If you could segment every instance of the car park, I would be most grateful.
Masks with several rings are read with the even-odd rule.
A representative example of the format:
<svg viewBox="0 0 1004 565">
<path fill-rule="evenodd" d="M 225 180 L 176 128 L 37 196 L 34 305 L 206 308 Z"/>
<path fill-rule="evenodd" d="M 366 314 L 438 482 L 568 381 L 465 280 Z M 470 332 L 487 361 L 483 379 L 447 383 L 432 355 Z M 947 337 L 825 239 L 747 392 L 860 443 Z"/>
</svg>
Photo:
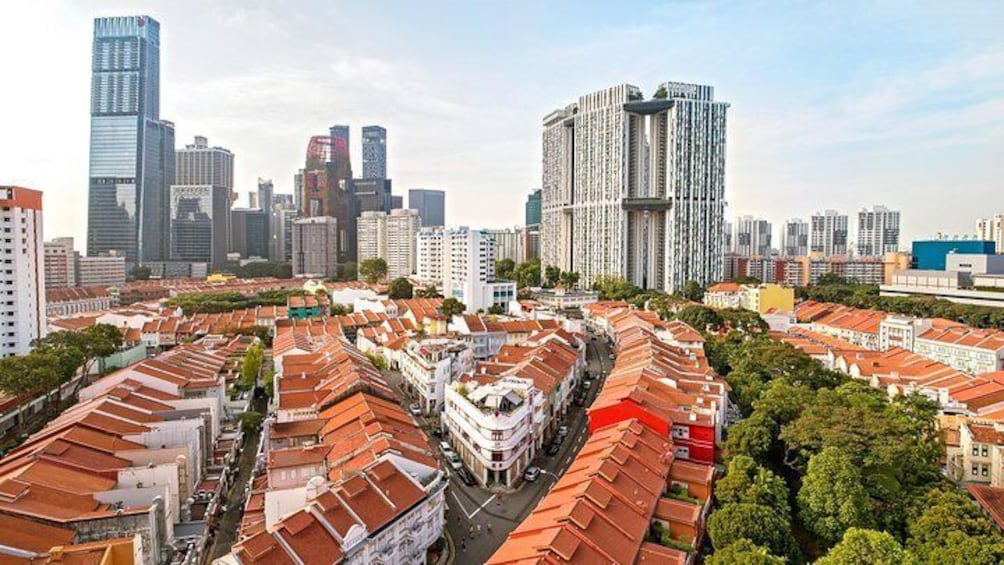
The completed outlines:
<svg viewBox="0 0 1004 565">
<path fill-rule="evenodd" d="M 535 466 L 531 466 L 526 469 L 523 476 L 527 482 L 535 482 L 541 473 L 541 469 Z"/>
</svg>

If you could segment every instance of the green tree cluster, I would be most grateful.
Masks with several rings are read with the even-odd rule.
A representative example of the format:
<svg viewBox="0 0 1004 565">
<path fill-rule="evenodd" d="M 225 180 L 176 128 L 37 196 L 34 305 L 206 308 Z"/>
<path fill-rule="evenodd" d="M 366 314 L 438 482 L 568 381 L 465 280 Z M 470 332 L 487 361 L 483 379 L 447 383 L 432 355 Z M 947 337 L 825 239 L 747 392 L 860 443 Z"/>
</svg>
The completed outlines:
<svg viewBox="0 0 1004 565">
<path fill-rule="evenodd" d="M 359 264 L 358 271 L 360 278 L 370 284 L 374 284 L 383 281 L 386 277 L 388 270 L 387 262 L 382 258 L 377 257 L 364 260 Z"/>
<path fill-rule="evenodd" d="M 410 299 L 414 297 L 414 289 L 412 283 L 407 278 L 401 277 L 390 282 L 388 289 L 388 296 L 392 299 Z"/>
<path fill-rule="evenodd" d="M 638 296 L 645 294 L 643 290 L 623 278 L 601 275 L 594 280 L 593 289 L 598 292 L 600 300 L 623 300 L 628 301 Z"/>
<path fill-rule="evenodd" d="M 243 358 L 239 383 L 239 388 L 246 390 L 252 389 L 255 385 L 264 361 L 264 348 L 259 344 L 255 344 L 250 347 Z"/>
<path fill-rule="evenodd" d="M 220 313 L 263 306 L 278 306 L 285 305 L 289 296 L 298 295 L 304 295 L 304 291 L 300 289 L 291 289 L 287 290 L 269 290 L 261 291 L 253 295 L 247 295 L 237 292 L 224 292 L 185 294 L 167 300 L 166 305 L 173 307 L 181 307 L 185 315 L 190 315 L 200 313 Z"/>
<path fill-rule="evenodd" d="M 452 318 L 453 316 L 462 315 L 466 310 L 466 305 L 465 305 L 457 299 L 452 297 L 449 297 L 444 299 L 440 308 L 441 313 L 448 318 Z"/>
<path fill-rule="evenodd" d="M 442 294 L 438 292 L 437 288 L 433 285 L 428 285 L 423 288 L 417 288 L 413 289 L 413 298 L 419 298 L 428 299 L 443 298 Z"/>
</svg>

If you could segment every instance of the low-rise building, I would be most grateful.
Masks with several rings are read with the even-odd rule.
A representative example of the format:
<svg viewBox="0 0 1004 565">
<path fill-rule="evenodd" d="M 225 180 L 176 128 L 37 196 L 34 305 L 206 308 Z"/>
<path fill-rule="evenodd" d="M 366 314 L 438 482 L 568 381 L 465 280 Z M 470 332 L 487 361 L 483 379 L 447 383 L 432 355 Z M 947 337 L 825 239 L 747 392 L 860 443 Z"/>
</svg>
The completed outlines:
<svg viewBox="0 0 1004 565">
<path fill-rule="evenodd" d="M 111 309 L 116 303 L 115 297 L 103 286 L 90 287 L 62 287 L 45 290 L 46 300 L 46 316 L 70 316 L 86 312 L 96 312 Z"/>
<path fill-rule="evenodd" d="M 1004 369 L 1004 332 L 990 329 L 979 329 L 962 326 L 952 326 L 940 328 L 931 328 L 916 337 L 914 351 L 919 354 L 934 359 L 959 370 L 972 374 L 995 372 Z"/>
<path fill-rule="evenodd" d="M 419 404 L 423 413 L 429 415 L 437 414 L 444 409 L 446 386 L 457 380 L 463 374 L 471 369 L 473 362 L 473 352 L 465 342 L 446 338 L 427 338 L 410 341 L 400 354 L 399 365 L 406 388 Z"/>
<path fill-rule="evenodd" d="M 126 279 L 125 264 L 125 257 L 111 255 L 105 256 L 97 256 L 81 257 L 77 258 L 77 285 L 82 286 L 98 286 L 122 288 L 125 284 Z"/>
</svg>

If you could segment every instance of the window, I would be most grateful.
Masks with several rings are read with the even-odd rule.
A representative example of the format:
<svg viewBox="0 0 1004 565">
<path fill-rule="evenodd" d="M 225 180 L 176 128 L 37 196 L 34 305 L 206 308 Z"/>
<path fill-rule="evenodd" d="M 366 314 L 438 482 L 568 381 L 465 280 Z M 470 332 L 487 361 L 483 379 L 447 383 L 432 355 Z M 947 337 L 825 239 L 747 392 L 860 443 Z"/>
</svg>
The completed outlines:
<svg viewBox="0 0 1004 565">
<path fill-rule="evenodd" d="M 988 465 L 982 465 L 981 468 L 981 476 L 986 477 L 988 476 Z"/>
<path fill-rule="evenodd" d="M 985 444 L 984 446 L 981 446 L 981 456 L 983 457 L 987 457 L 988 455 L 988 448 Z"/>
<path fill-rule="evenodd" d="M 975 445 L 972 448 L 972 455 L 974 456 L 978 456 L 979 454 L 979 447 Z"/>
<path fill-rule="evenodd" d="M 979 465 L 977 464 L 973 464 L 971 470 L 971 474 L 973 475 L 977 475 L 979 472 Z"/>
<path fill-rule="evenodd" d="M 503 456 L 503 452 L 493 451 L 491 454 L 491 460 L 497 462 L 503 461 L 504 457 Z"/>
</svg>

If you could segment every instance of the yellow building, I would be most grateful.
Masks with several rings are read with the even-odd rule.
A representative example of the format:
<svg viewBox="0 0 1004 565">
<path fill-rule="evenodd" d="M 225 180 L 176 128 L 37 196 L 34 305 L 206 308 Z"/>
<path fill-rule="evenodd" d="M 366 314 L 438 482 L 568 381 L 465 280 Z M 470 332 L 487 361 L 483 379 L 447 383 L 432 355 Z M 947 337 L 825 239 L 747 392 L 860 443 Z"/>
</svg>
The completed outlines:
<svg viewBox="0 0 1004 565">
<path fill-rule="evenodd" d="M 759 285 L 743 285 L 741 292 L 741 303 L 743 308 L 754 311 L 760 314 L 764 314 L 773 309 L 782 312 L 794 312 L 794 288 L 773 284 L 761 284 Z"/>
<path fill-rule="evenodd" d="M 206 283 L 223 283 L 231 281 L 236 279 L 237 277 L 231 274 L 219 273 L 214 273 L 206 277 Z"/>
</svg>

